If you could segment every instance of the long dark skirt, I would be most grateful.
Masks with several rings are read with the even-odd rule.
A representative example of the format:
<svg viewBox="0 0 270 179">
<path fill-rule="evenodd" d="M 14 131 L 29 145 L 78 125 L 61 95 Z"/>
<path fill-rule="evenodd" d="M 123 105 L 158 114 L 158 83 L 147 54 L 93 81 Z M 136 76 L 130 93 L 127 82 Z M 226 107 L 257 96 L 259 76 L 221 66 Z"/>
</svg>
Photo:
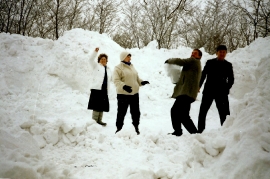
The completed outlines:
<svg viewBox="0 0 270 179">
<path fill-rule="evenodd" d="M 101 90 L 91 89 L 91 92 L 88 105 L 88 109 L 91 110 L 108 112 L 109 110 L 109 101 L 108 97 L 107 90 Z"/>
</svg>

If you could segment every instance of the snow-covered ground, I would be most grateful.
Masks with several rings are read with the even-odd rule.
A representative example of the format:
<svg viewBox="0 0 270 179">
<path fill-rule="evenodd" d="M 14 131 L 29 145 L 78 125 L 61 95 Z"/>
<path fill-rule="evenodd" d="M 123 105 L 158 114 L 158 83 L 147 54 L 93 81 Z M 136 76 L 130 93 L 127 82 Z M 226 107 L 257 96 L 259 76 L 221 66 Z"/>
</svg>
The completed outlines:
<svg viewBox="0 0 270 179">
<path fill-rule="evenodd" d="M 90 56 L 95 47 L 100 47 L 99 53 L 106 53 L 109 57 L 108 66 L 112 69 L 120 62 L 119 55 L 124 49 L 114 42 L 108 36 L 75 28 L 56 41 L 45 39 L 0 33 L 0 178 L 25 179 L 49 178 L 58 179 L 62 178 L 79 179 L 83 178 L 94 179 L 264 179 L 270 178 L 270 55 L 269 47 L 270 43 L 270 38 L 259 38 L 249 46 L 228 53 L 226 59 L 232 63 L 234 68 L 235 80 L 230 96 L 230 104 L 231 114 L 221 128 L 215 102 L 207 114 L 206 129 L 203 134 L 189 134 L 184 128 L 184 135 L 177 137 L 166 134 L 173 131 L 171 124 L 170 113 L 174 100 L 170 98 L 174 87 L 164 69 L 164 61 L 171 57 L 180 57 L 185 58 L 190 56 L 192 49 L 185 47 L 169 50 L 156 48 L 156 42 L 152 42 L 146 47 L 142 49 L 129 49 L 132 56 L 132 62 L 143 80 L 147 80 L 151 83 L 140 88 L 140 103 L 141 115 L 140 128 L 141 134 L 137 136 L 131 122 L 131 117 L 129 111 L 125 119 L 125 124 L 120 132 L 115 135 L 115 127 L 117 107 L 116 93 L 113 83 L 110 90 L 110 112 L 104 114 L 104 121 L 108 124 L 105 128 L 97 124 L 91 118 L 93 112 L 86 109 L 89 97 L 89 82 L 92 68 L 88 62 Z M 202 94 L 200 92 L 197 99 L 191 106 L 191 117 L 196 126 Z M 216 57 L 207 53 L 203 50 L 202 67 L 208 59 Z"/>
</svg>

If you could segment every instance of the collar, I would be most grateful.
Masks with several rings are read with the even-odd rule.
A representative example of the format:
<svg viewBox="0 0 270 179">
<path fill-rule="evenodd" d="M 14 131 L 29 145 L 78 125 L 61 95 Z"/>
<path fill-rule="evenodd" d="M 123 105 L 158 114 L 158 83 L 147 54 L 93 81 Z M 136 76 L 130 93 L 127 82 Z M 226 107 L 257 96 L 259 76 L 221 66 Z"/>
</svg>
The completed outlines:
<svg viewBox="0 0 270 179">
<path fill-rule="evenodd" d="M 128 62 L 122 61 L 123 63 L 130 66 L 131 64 L 131 62 Z"/>
</svg>

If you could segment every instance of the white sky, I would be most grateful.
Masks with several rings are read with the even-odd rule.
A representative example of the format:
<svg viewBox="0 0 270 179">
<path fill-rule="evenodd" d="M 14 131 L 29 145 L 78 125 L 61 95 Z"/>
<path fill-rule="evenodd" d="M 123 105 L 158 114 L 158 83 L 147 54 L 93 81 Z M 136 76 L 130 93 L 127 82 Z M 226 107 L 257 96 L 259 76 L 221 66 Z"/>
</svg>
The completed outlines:
<svg viewBox="0 0 270 179">
<path fill-rule="evenodd" d="M 174 100 L 170 98 L 174 87 L 164 69 L 164 61 L 171 57 L 177 57 L 186 58 L 190 56 L 192 49 L 184 47 L 170 50 L 162 49 L 156 49 L 156 43 L 152 42 L 146 47 L 142 49 L 130 49 L 132 56 L 132 62 L 143 80 L 148 80 L 150 84 L 142 87 L 139 92 L 141 113 L 140 130 L 141 134 L 137 136 L 131 122 L 131 117 L 128 111 L 123 128 L 119 133 L 115 134 L 115 127 L 117 108 L 116 91 L 112 83 L 110 93 L 110 112 L 104 114 L 103 121 L 107 123 L 106 127 L 99 126 L 91 119 L 92 111 L 86 110 L 89 97 L 89 81 L 92 68 L 88 63 L 88 59 L 95 47 L 100 47 L 100 53 L 106 53 L 109 57 L 108 66 L 113 70 L 114 66 L 120 63 L 119 56 L 120 52 L 124 50 L 107 36 L 79 29 L 74 29 L 66 33 L 56 41 L 46 39 L 25 37 L 18 35 L 0 34 L 0 93 L 1 97 L 0 106 L 0 178 L 64 178 L 79 179 L 83 178 L 100 179 L 139 179 L 176 179 L 180 178 L 199 179 L 228 179 L 269 179 L 270 173 L 270 106 L 270 95 L 269 91 L 270 81 L 270 53 L 268 49 L 270 38 L 260 38 L 247 47 L 228 54 L 226 59 L 234 64 L 235 82 L 231 91 L 230 98 L 231 115 L 227 119 L 224 126 L 220 126 L 217 110 L 214 102 L 208 113 L 205 132 L 201 134 L 190 135 L 184 128 L 184 134 L 180 137 L 171 136 L 166 134 L 173 131 L 171 124 L 170 113 Z M 191 106 L 191 117 L 196 126 L 202 94 L 200 92 L 197 99 Z M 202 67 L 207 60 L 215 57 L 208 54 L 203 50 Z"/>
</svg>

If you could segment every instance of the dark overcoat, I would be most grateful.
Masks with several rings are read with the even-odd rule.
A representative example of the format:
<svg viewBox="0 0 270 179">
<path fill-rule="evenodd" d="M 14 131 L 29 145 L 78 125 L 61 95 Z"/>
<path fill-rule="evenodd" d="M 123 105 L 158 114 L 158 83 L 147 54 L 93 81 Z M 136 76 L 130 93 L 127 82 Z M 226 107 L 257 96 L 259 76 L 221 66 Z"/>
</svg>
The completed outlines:
<svg viewBox="0 0 270 179">
<path fill-rule="evenodd" d="M 221 61 L 216 58 L 214 59 L 207 60 L 207 61 L 202 72 L 201 80 L 200 81 L 200 88 L 206 78 L 206 81 L 204 87 L 203 94 L 218 95 L 228 95 L 230 89 L 234 83 L 234 76 L 232 64 L 226 60 Z"/>
</svg>

